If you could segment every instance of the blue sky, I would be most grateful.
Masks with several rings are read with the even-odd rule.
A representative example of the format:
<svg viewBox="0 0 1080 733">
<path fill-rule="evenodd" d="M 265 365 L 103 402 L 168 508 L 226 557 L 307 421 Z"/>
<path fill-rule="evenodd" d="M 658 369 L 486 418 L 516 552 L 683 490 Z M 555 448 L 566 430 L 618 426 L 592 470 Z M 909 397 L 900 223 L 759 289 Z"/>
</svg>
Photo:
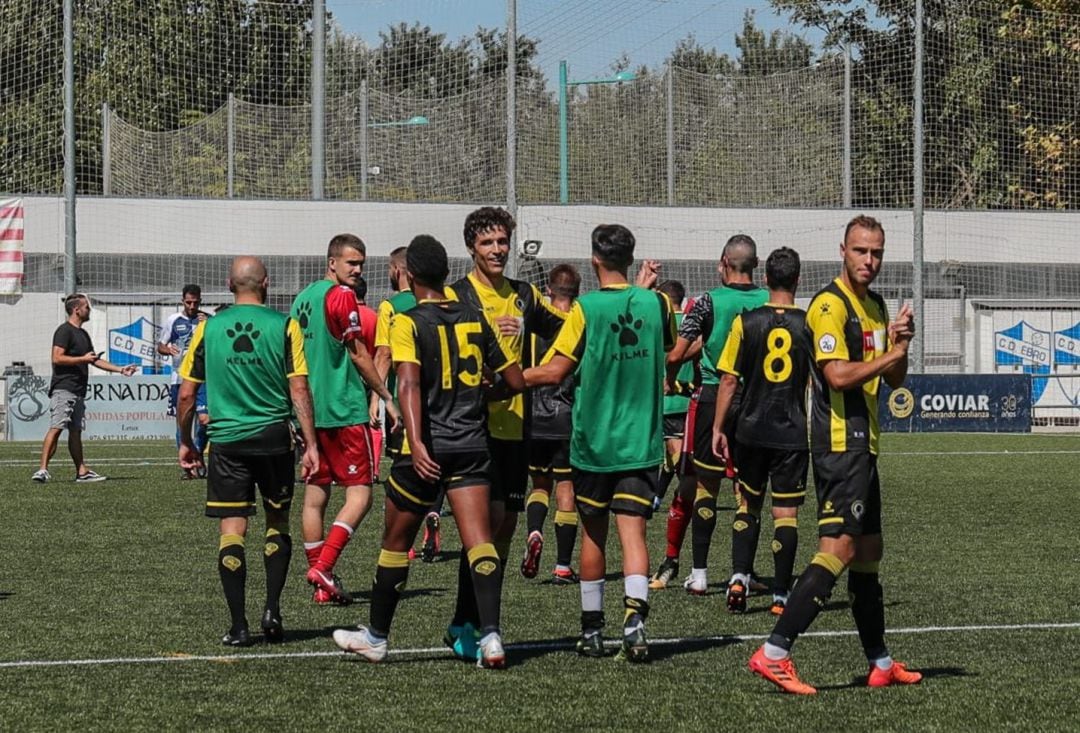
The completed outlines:
<svg viewBox="0 0 1080 733">
<path fill-rule="evenodd" d="M 540 40 L 540 65 L 549 80 L 554 78 L 559 59 L 566 58 L 575 77 L 607 73 L 613 61 L 625 52 L 629 56 L 632 68 L 641 64 L 658 65 L 678 41 L 692 32 L 702 45 L 736 56 L 735 35 L 741 28 L 745 10 L 754 10 L 758 26 L 766 30 L 787 29 L 818 45 L 822 34 L 791 25 L 787 19 L 776 14 L 766 0 L 517 0 L 519 32 Z M 327 8 L 342 28 L 375 46 L 379 40 L 379 31 L 400 22 L 425 24 L 453 39 L 472 35 L 478 26 L 505 28 L 507 0 L 326 0 Z"/>
</svg>

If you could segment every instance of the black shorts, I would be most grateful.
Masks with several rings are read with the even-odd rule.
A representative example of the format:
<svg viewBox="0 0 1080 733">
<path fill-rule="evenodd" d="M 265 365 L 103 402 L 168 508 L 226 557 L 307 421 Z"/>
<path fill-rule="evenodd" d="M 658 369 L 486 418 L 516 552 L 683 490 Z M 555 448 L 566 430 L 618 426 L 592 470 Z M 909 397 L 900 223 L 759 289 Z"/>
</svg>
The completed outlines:
<svg viewBox="0 0 1080 733">
<path fill-rule="evenodd" d="M 806 482 L 809 463 L 809 454 L 807 450 L 794 450 L 746 445 L 736 442 L 733 449 L 735 462 L 739 467 L 739 485 L 748 504 L 756 508 L 762 505 L 766 484 L 769 488 L 773 507 L 799 507 L 805 502 Z"/>
<path fill-rule="evenodd" d="M 528 469 L 530 473 L 538 475 L 553 475 L 562 480 L 569 480 L 572 469 L 569 462 L 570 444 L 569 439 L 553 439 L 535 438 L 527 441 L 526 446 L 528 458 Z"/>
<path fill-rule="evenodd" d="M 727 467 L 722 457 L 715 455 L 712 449 L 712 435 L 716 404 L 715 400 L 710 401 L 699 401 L 694 419 L 693 456 L 693 462 L 697 475 L 708 478 L 720 479 L 725 477 L 732 478 L 734 474 L 734 467 Z M 734 421 L 729 417 L 724 428 L 731 446 L 734 442 Z"/>
<path fill-rule="evenodd" d="M 672 439 L 680 439 L 684 437 L 687 413 L 677 413 L 675 414 L 665 414 L 663 417 L 663 437 L 665 440 Z"/>
<path fill-rule="evenodd" d="M 440 465 L 441 477 L 438 482 L 427 482 L 418 475 L 407 455 L 399 455 L 392 466 L 389 478 L 385 484 L 387 497 L 401 510 L 417 514 L 427 514 L 441 490 L 451 491 L 458 488 L 472 486 L 490 486 L 490 462 L 486 453 L 479 451 L 460 453 L 437 453 L 432 455 L 433 460 Z"/>
<path fill-rule="evenodd" d="M 578 513 L 588 516 L 594 516 L 612 512 L 643 516 L 647 519 L 651 517 L 653 512 L 654 500 L 657 494 L 657 468 L 649 468 L 607 473 L 593 472 L 574 468 L 573 476 L 575 497 Z"/>
<path fill-rule="evenodd" d="M 383 428 L 385 451 L 388 458 L 395 459 L 400 455 L 403 447 L 405 432 L 403 428 L 396 431 L 391 431 L 389 426 L 388 421 L 384 421 Z"/>
<path fill-rule="evenodd" d="M 207 469 L 207 495 L 205 513 L 208 517 L 220 518 L 252 516 L 256 514 L 255 501 L 257 488 L 262 497 L 264 509 L 288 510 L 292 501 L 295 478 L 295 466 L 293 451 L 271 454 L 237 454 L 223 453 L 210 445 Z"/>
<path fill-rule="evenodd" d="M 812 459 L 818 502 L 819 535 L 832 537 L 844 534 L 855 536 L 881 534 L 882 527 L 880 485 L 876 456 L 868 452 L 829 452 L 813 454 Z"/>
<path fill-rule="evenodd" d="M 505 502 L 506 511 L 519 512 L 524 511 L 529 479 L 528 468 L 529 464 L 525 441 L 517 441 L 505 440 L 489 437 L 488 444 L 491 461 L 491 500 Z"/>
</svg>

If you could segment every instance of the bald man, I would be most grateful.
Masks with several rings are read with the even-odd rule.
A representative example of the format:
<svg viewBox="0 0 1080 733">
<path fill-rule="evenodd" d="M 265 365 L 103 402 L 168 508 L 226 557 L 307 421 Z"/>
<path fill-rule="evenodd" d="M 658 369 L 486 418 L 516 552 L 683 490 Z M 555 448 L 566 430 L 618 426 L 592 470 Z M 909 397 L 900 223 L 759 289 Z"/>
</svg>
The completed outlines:
<svg viewBox="0 0 1080 733">
<path fill-rule="evenodd" d="M 294 487 L 293 442 L 290 421 L 294 411 L 306 444 L 301 464 L 304 477 L 317 471 L 319 462 L 301 330 L 296 322 L 264 305 L 269 281 L 265 266 L 256 257 L 238 257 L 233 261 L 227 283 L 235 302 L 223 316 L 199 323 L 181 366 L 177 417 L 181 434 L 180 463 L 184 469 L 202 468 L 202 457 L 192 441 L 195 399 L 199 385 L 206 383 L 211 447 L 208 460 L 206 515 L 220 520 L 218 569 L 232 624 L 221 640 L 226 646 L 250 646 L 253 642 L 245 614 L 246 559 L 244 547 L 249 517 L 255 514 L 256 485 L 261 495 L 266 518 L 263 554 L 267 593 L 261 623 L 264 640 L 272 643 L 284 640 L 280 600 L 291 556 L 289 513 Z"/>
</svg>

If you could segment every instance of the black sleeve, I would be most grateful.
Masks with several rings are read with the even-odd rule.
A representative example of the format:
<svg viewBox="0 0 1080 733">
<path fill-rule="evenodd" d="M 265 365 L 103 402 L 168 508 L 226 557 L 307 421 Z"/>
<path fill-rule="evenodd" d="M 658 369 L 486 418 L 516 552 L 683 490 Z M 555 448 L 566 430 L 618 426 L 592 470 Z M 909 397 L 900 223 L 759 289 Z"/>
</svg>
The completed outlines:
<svg viewBox="0 0 1080 733">
<path fill-rule="evenodd" d="M 72 335 L 70 327 L 65 323 L 56 329 L 54 333 L 52 345 L 63 349 L 66 355 L 72 344 Z"/>
<path fill-rule="evenodd" d="M 535 287 L 528 283 L 519 283 L 517 288 L 520 296 L 526 305 L 525 311 L 528 330 L 538 335 L 542 338 L 550 340 L 555 338 L 565 321 L 565 317 L 555 311 L 555 309 L 545 303 Z"/>
<path fill-rule="evenodd" d="M 678 335 L 688 341 L 692 342 L 703 336 L 707 337 L 712 327 L 712 303 L 710 293 L 704 293 L 695 300 L 689 312 L 685 314 L 680 327 Z"/>
</svg>

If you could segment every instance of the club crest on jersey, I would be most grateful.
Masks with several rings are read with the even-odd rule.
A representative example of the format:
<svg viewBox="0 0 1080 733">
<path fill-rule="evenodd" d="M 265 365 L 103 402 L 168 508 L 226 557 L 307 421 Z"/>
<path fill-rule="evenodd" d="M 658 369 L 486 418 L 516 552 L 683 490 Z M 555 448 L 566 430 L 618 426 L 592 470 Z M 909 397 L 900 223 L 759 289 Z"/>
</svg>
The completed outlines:
<svg viewBox="0 0 1080 733">
<path fill-rule="evenodd" d="M 853 517 L 857 520 L 861 520 L 861 519 L 865 513 L 865 507 L 863 502 L 859 500 L 852 503 L 851 509 L 851 513 Z"/>
<path fill-rule="evenodd" d="M 822 353 L 829 354 L 834 352 L 836 348 L 837 342 L 836 338 L 831 334 L 824 334 L 819 338 L 818 345 L 819 349 Z"/>
</svg>

